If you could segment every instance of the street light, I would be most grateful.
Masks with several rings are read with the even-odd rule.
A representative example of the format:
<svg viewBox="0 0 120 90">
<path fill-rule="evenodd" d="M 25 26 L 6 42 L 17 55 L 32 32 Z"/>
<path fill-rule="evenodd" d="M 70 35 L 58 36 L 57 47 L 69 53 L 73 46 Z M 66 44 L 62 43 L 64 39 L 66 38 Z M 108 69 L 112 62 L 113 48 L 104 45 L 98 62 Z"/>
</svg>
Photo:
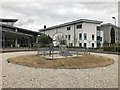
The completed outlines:
<svg viewBox="0 0 120 90">
<path fill-rule="evenodd" d="M 115 26 L 116 24 L 116 18 L 114 17 L 111 18 L 115 20 Z"/>
<path fill-rule="evenodd" d="M 111 18 L 115 20 L 115 26 L 116 24 L 116 18 L 114 17 Z M 114 46 L 114 51 L 115 49 L 115 44 Z"/>
</svg>

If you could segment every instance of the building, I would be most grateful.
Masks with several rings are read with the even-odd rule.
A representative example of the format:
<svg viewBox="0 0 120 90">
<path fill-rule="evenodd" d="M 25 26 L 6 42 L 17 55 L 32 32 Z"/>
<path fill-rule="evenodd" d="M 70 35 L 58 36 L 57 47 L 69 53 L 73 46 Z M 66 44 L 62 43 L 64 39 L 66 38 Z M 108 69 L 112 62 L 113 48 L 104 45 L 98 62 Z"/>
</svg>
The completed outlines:
<svg viewBox="0 0 120 90">
<path fill-rule="evenodd" d="M 14 47 L 18 48 L 23 47 L 21 48 L 26 47 L 30 48 L 33 47 L 33 44 L 38 42 L 37 39 L 38 35 L 40 35 L 40 33 L 38 32 L 33 31 L 17 27 L 14 26 L 14 23 L 18 21 L 18 19 L 0 19 L 0 29 L 2 29 L 1 32 L 2 30 L 2 35 L 1 39 L 2 37 L 1 43 L 2 41 L 2 47 L 5 48 L 13 48 L 11 47 L 15 48 Z"/>
<path fill-rule="evenodd" d="M 120 43 L 120 27 L 117 26 L 110 23 L 105 23 L 107 24 L 102 24 L 100 28 L 101 28 L 101 30 L 105 33 L 103 35 L 104 41 L 102 42 L 110 44 L 119 43 Z"/>
<path fill-rule="evenodd" d="M 74 21 L 65 23 L 63 24 L 58 25 L 42 29 L 39 30 L 41 34 L 42 33 L 46 34 L 53 38 L 55 34 L 59 33 L 63 33 L 65 38 L 66 38 L 67 42 L 67 45 L 70 46 L 82 47 L 91 48 L 95 48 L 102 47 L 103 43 L 103 31 L 100 30 L 100 25 L 102 22 L 103 21 L 92 20 L 85 19 L 81 19 Z"/>
</svg>

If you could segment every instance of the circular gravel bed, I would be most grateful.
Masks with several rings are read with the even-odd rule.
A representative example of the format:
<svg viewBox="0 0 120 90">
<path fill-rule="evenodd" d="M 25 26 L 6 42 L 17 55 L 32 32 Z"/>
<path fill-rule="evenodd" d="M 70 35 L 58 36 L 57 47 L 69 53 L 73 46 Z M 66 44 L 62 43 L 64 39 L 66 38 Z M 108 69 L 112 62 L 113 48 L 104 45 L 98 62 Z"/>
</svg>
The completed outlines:
<svg viewBox="0 0 120 90">
<path fill-rule="evenodd" d="M 110 58 L 97 55 L 85 55 L 76 57 L 60 58 L 56 58 L 52 60 L 44 57 L 40 55 L 23 55 L 25 56 L 21 56 L 10 58 L 9 57 L 8 62 L 12 63 L 26 66 L 30 67 L 43 68 L 55 68 L 59 69 L 57 68 L 62 69 L 60 68 L 69 69 L 78 69 L 89 68 L 102 67 L 107 66 L 111 64 L 113 64 L 114 60 Z"/>
<path fill-rule="evenodd" d="M 27 52 L 16 52 L 6 53 L 0 54 L 2 57 L 1 64 L 2 62 L 2 72 L 0 69 L 0 74 L 2 78 L 0 81 L 2 81 L 2 88 L 118 88 L 118 55 L 107 54 L 101 53 L 93 53 L 94 55 L 98 55 L 112 58 L 113 60 L 114 58 L 114 63 L 106 67 L 102 67 L 85 69 L 52 69 L 36 68 L 26 67 L 26 66 L 9 63 L 7 61 L 8 58 L 10 58 L 23 55 L 37 54 L 37 52 L 34 52 L 31 51 Z"/>
</svg>

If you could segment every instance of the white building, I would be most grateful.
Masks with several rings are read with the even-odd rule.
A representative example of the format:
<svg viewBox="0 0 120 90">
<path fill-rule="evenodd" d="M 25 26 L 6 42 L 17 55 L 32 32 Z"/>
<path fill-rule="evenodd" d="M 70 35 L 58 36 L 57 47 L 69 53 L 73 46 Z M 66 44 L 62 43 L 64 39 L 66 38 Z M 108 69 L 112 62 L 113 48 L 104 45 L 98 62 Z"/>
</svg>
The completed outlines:
<svg viewBox="0 0 120 90">
<path fill-rule="evenodd" d="M 67 44 L 70 46 L 82 47 L 91 48 L 95 48 L 102 47 L 103 43 L 103 31 L 100 30 L 100 24 L 103 22 L 94 20 L 82 19 L 81 19 L 74 21 L 65 23 L 63 24 L 58 25 L 42 29 L 38 30 L 42 33 L 44 33 L 48 35 L 53 38 L 56 33 L 63 33 L 67 41 Z"/>
<path fill-rule="evenodd" d="M 102 28 L 100 29 L 104 32 L 103 36 L 104 40 L 103 42 L 105 43 L 112 44 L 112 41 L 114 41 L 114 43 L 120 43 L 120 27 L 117 26 L 110 23 L 105 23 L 107 24 L 102 24 L 100 28 Z M 111 32 L 112 34 L 114 36 L 111 36 Z M 112 31 L 113 29 L 113 33 Z"/>
</svg>

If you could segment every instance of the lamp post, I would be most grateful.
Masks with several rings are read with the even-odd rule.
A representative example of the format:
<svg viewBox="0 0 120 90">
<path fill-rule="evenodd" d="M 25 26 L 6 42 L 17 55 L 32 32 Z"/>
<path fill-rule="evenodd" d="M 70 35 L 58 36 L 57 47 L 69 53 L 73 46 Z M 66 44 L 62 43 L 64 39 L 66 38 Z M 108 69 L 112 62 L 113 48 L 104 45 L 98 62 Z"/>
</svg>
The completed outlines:
<svg viewBox="0 0 120 90">
<path fill-rule="evenodd" d="M 115 26 L 116 24 L 116 18 L 114 17 L 111 18 L 115 20 Z"/>
<path fill-rule="evenodd" d="M 113 17 L 111 18 L 115 20 L 115 26 L 116 24 L 116 17 Z M 114 47 L 114 49 L 116 52 L 115 48 L 115 44 Z M 115 36 L 116 36 L 116 35 L 115 34 Z"/>
</svg>

